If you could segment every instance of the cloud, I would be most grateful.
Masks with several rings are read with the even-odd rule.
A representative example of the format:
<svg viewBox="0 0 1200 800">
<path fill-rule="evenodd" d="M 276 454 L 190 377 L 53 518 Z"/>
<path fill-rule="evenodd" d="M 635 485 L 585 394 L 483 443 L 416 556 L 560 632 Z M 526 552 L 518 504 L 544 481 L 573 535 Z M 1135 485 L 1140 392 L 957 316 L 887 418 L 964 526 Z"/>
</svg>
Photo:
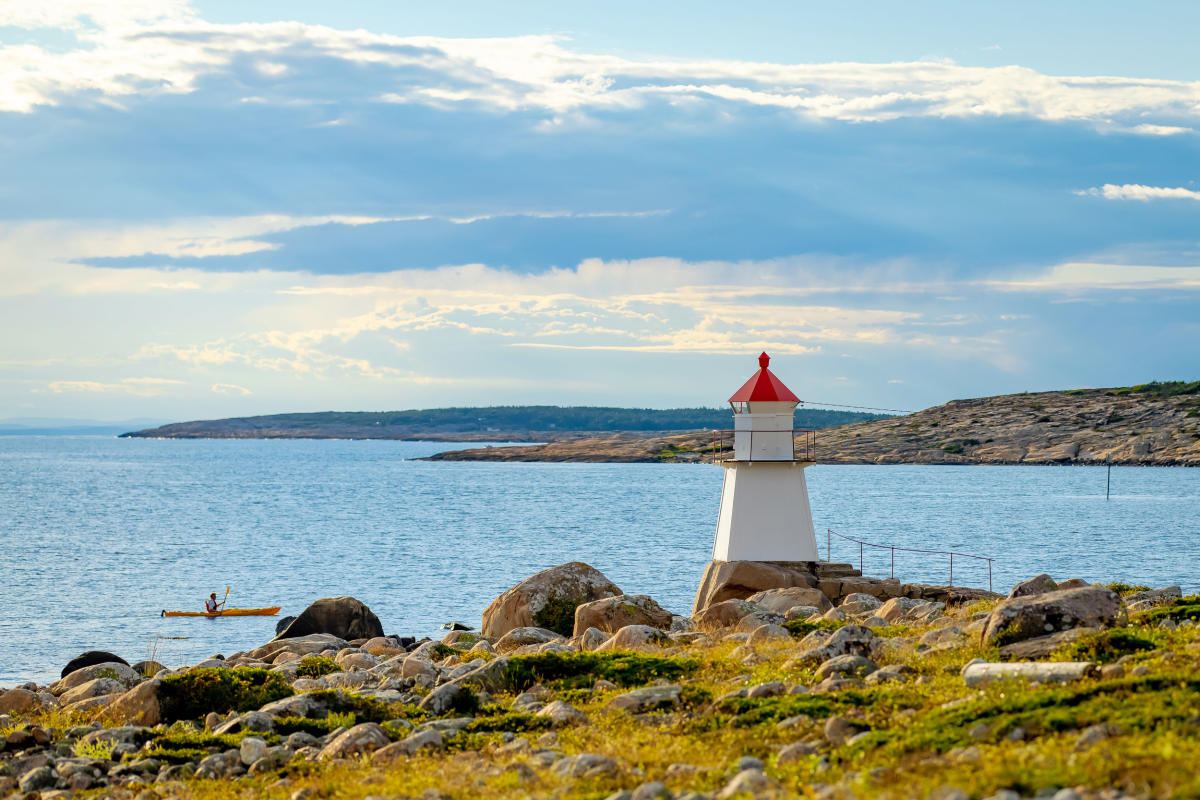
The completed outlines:
<svg viewBox="0 0 1200 800">
<path fill-rule="evenodd" d="M 123 378 L 119 383 L 108 383 L 91 380 L 59 380 L 50 382 L 45 388 L 53 394 L 73 393 L 122 393 L 142 397 L 152 397 L 160 395 L 169 387 L 186 385 L 185 381 L 152 377 Z"/>
<path fill-rule="evenodd" d="M 1200 266 L 1160 266 L 1074 262 L 1056 265 L 1038 275 L 1022 280 L 985 281 L 983 285 L 1010 290 L 1059 291 L 1104 290 L 1130 290 L 1153 291 L 1171 289 L 1200 289 Z M 1007 315 L 1004 319 L 1019 319 L 1026 315 Z"/>
<path fill-rule="evenodd" d="M 228 395 L 241 396 L 249 395 L 252 393 L 250 389 L 238 385 L 232 384 L 218 383 L 211 386 L 211 391 L 216 393 Z"/>
<path fill-rule="evenodd" d="M 814 119 L 873 122 L 915 117 L 962 118 L 1012 116 L 1056 121 L 1138 119 L 1128 127 L 1136 133 L 1161 136 L 1179 118 L 1195 119 L 1200 83 L 1119 77 L 1049 76 L 1021 66 L 967 67 L 948 61 L 873 63 L 788 64 L 706 59 L 635 59 L 574 51 L 562 37 L 548 36 L 466 39 L 389 35 L 291 22 L 216 24 L 201 19 L 180 3 L 142 1 L 132 5 L 74 1 L 63 5 L 18 2 L 8 16 L 12 24 L 75 28 L 82 46 L 63 54 L 28 45 L 0 47 L 0 109 L 28 113 L 40 106 L 77 102 L 122 103 L 133 97 L 191 93 L 209 79 L 237 80 L 245 62 L 266 82 L 265 94 L 245 94 L 242 99 L 271 103 L 284 101 L 275 95 L 280 85 L 302 93 L 285 102 L 325 102 L 326 96 L 306 96 L 301 86 L 288 80 L 294 65 L 317 58 L 388 76 L 385 80 L 344 87 L 351 95 L 381 89 L 360 99 L 376 102 L 485 109 L 494 113 L 539 112 L 532 125 L 541 131 L 570 130 L 590 115 L 629 111 L 651 105 L 682 109 L 708 105 L 714 114 L 729 106 L 772 108 Z"/>
<path fill-rule="evenodd" d="M 1112 200 L 1135 200 L 1143 202 L 1159 199 L 1183 199 L 1200 200 L 1200 192 L 1180 187 L 1159 187 L 1136 184 L 1106 184 L 1102 186 L 1077 191 L 1076 195 L 1099 197 Z"/>
</svg>

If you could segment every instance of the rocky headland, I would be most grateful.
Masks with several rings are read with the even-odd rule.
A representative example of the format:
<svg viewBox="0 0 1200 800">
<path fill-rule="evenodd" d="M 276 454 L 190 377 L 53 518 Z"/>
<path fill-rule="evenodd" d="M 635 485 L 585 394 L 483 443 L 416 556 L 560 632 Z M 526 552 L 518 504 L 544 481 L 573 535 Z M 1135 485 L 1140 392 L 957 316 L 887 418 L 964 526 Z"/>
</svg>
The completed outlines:
<svg viewBox="0 0 1200 800">
<path fill-rule="evenodd" d="M 735 562 L 710 564 L 690 615 L 673 614 L 646 595 L 626 593 L 595 569 L 576 561 L 537 573 L 503 593 L 484 611 L 480 631 L 454 630 L 437 642 L 388 636 L 372 611 L 352 597 L 320 599 L 262 646 L 185 666 L 125 662 L 116 654 L 94 650 L 70 661 L 57 682 L 0 689 L 0 798 L 100 797 L 145 800 L 172 798 L 559 798 L 709 800 L 780 797 L 1109 800 L 1197 796 L 1200 791 L 1194 756 L 1199 742 L 1200 597 L 1182 597 L 1178 587 L 1099 586 L 1041 575 L 1017 585 L 1008 595 L 867 579 L 845 564 Z"/>
<path fill-rule="evenodd" d="M 1173 382 L 1114 389 L 1093 389 L 1022 394 L 953 401 L 909 415 L 864 421 L 816 432 L 814 460 L 823 463 L 862 464 L 1101 464 L 1169 466 L 1200 466 L 1200 382 L 1184 383 Z M 450 451 L 430 457 L 434 460 L 621 462 L 696 462 L 731 457 L 732 437 L 698 432 L 680 435 L 639 438 L 595 437 L 509 448 Z"/>
</svg>

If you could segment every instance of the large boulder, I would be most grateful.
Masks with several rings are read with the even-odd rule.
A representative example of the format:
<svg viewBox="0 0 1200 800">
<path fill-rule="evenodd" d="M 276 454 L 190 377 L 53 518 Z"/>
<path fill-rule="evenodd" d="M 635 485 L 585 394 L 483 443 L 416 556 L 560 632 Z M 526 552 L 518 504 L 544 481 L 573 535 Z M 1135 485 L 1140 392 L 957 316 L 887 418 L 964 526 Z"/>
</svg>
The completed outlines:
<svg viewBox="0 0 1200 800">
<path fill-rule="evenodd" d="M 93 665 L 107 663 L 116 663 L 128 666 L 128 662 L 115 654 L 105 651 L 94 651 L 87 651 L 72 659 L 63 667 L 60 677 L 65 677 L 72 672 Z"/>
<path fill-rule="evenodd" d="M 596 569 L 582 562 L 571 562 L 538 572 L 499 595 L 483 613 L 481 634 L 488 639 L 497 640 L 512 629 L 523 627 L 538 627 L 552 630 L 564 636 L 572 636 L 574 628 L 575 613 L 578 606 L 601 599 L 621 595 L 621 590 Z"/>
<path fill-rule="evenodd" d="M 799 644 L 805 648 L 795 659 L 801 663 L 823 663 L 839 656 L 851 655 L 866 658 L 871 656 L 876 637 L 870 629 L 857 625 L 845 625 L 819 643 L 814 639 L 810 645 L 808 637 Z M 825 633 L 820 631 L 814 631 L 810 636 Z"/>
<path fill-rule="evenodd" d="M 573 635 L 578 637 L 589 628 L 596 628 L 604 632 L 613 633 L 628 625 L 645 625 L 662 629 L 669 629 L 672 622 L 672 615 L 647 595 L 619 595 L 586 603 L 577 607 L 575 611 Z"/>
<path fill-rule="evenodd" d="M 630 625 L 622 628 L 605 642 L 597 647 L 595 651 L 633 650 L 647 652 L 657 652 L 674 644 L 673 640 L 663 631 L 655 627 L 643 625 Z"/>
<path fill-rule="evenodd" d="M 792 608 L 798 606 L 814 606 L 821 612 L 827 611 L 833 606 L 825 594 L 818 589 L 806 586 L 795 586 L 791 587 L 762 591 L 750 596 L 747 601 L 771 612 L 783 614 Z"/>
<path fill-rule="evenodd" d="M 694 614 L 692 618 L 692 624 L 699 631 L 713 631 L 736 625 L 743 618 L 756 612 L 758 607 L 744 600 L 732 599 L 715 603 Z"/>
<path fill-rule="evenodd" d="M 352 597 L 343 596 L 332 598 L 322 598 L 312 604 L 276 636 L 275 640 L 291 639 L 316 634 L 329 634 L 344 640 L 367 639 L 383 636 L 383 628 L 377 616 L 362 602 Z"/>
<path fill-rule="evenodd" d="M 712 561 L 707 566 L 696 596 L 693 613 L 698 612 L 716 603 L 731 599 L 745 599 L 757 593 L 772 589 L 795 587 L 817 588 L 818 579 L 802 561 L 794 567 L 779 563 L 748 561 Z M 799 605 L 814 603 L 795 603 Z"/>
<path fill-rule="evenodd" d="M 1015 585 L 1008 596 L 1009 599 L 1027 596 L 1032 596 L 1058 590 L 1060 586 L 1047 574 L 1040 574 Z"/>
<path fill-rule="evenodd" d="M 1084 627 L 1108 627 L 1123 619 L 1125 612 L 1120 598 L 1114 591 L 1102 586 L 1089 586 L 1079 588 L 1053 591 L 1006 600 L 995 607 L 986 619 L 981 638 L 984 645 L 1005 645 L 1073 628 Z"/>
<path fill-rule="evenodd" d="M 105 714 L 113 723 L 146 727 L 157 725 L 162 719 L 158 693 L 161 681 L 157 679 L 151 679 L 140 684 L 115 698 L 105 709 Z"/>
</svg>

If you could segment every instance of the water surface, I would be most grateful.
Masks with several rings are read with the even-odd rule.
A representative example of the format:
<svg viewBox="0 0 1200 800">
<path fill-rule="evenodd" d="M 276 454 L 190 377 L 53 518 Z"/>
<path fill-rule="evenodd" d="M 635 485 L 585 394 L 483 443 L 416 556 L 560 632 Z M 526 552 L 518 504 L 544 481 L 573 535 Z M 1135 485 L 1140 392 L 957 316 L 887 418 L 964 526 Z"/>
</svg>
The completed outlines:
<svg viewBox="0 0 1200 800">
<path fill-rule="evenodd" d="M 208 592 L 230 590 L 231 607 L 281 606 L 292 615 L 320 596 L 351 594 L 375 610 L 389 633 L 436 636 L 439 623 L 455 619 L 478 626 L 480 613 L 499 592 L 539 569 L 573 559 L 591 563 L 629 593 L 648 593 L 675 613 L 688 613 L 703 566 L 710 559 L 722 470 L 712 465 L 475 463 L 413 461 L 448 445 L 389 441 L 227 440 L 127 440 L 85 437 L 3 437 L 0 451 L 0 686 L 55 677 L 64 662 L 85 649 L 110 649 L 132 662 L 152 655 L 172 666 L 255 646 L 273 636 L 275 618 L 165 619 L 161 609 L 200 610 Z M 1112 498 L 1105 502 L 1103 467 L 817 466 L 807 472 L 822 557 L 827 528 L 867 541 L 993 556 L 997 590 L 1044 570 L 1055 576 L 1198 587 L 1200 469 L 1114 468 Z M 896 575 L 906 581 L 947 582 L 946 557 L 896 553 Z M 987 587 L 986 565 L 955 559 L 955 583 Z M 888 576 L 889 552 L 867 551 L 864 566 L 868 575 Z M 858 545 L 833 539 L 832 557 L 858 563 Z"/>
</svg>

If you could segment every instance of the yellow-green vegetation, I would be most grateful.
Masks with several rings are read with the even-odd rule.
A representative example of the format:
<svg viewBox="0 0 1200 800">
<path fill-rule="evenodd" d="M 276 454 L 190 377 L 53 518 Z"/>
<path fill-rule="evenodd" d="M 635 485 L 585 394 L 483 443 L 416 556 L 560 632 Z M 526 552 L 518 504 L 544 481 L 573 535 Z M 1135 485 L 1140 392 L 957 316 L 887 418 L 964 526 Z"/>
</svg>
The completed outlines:
<svg viewBox="0 0 1200 800">
<path fill-rule="evenodd" d="M 325 675 L 343 671 L 341 666 L 328 657 L 314 655 L 301 658 L 296 671 L 297 677 L 318 678 Z"/>
<path fill-rule="evenodd" d="M 104 760 L 110 759 L 116 742 L 106 741 L 86 742 L 78 741 L 72 748 L 73 755 L 77 757 Z"/>
<path fill-rule="evenodd" d="M 520 691 L 537 684 L 562 689 L 590 687 L 598 680 L 603 679 L 622 687 L 643 685 L 657 679 L 673 680 L 695 671 L 700 665 L 694 659 L 670 658 L 627 652 L 548 653 L 522 656 L 512 658 L 505 674 L 506 683 L 511 690 Z"/>
<path fill-rule="evenodd" d="M 202 668 L 164 678 L 159 691 L 159 700 L 162 717 L 168 721 L 199 718 L 210 712 L 223 713 L 258 709 L 267 703 L 292 695 L 294 691 L 282 675 L 264 669 L 250 668 Z"/>
<path fill-rule="evenodd" d="M 950 617 L 928 623 L 908 622 L 875 630 L 881 641 L 873 658 L 880 666 L 907 665 L 915 672 L 882 683 L 863 682 L 817 691 L 816 666 L 799 658 L 798 639 L 769 641 L 752 648 L 734 638 L 683 645 L 675 655 L 620 652 L 550 653 L 511 657 L 502 683 L 478 709 L 448 709 L 442 717 L 472 716 L 458 733 L 416 706 L 388 703 L 347 690 L 315 692 L 310 697 L 330 713 L 324 718 L 279 718 L 272 733 L 214 735 L 186 722 L 148 732 L 137 755 L 176 765 L 235 748 L 247 734 L 275 745 L 297 730 L 321 737 L 362 722 L 379 722 L 391 740 L 401 739 L 423 725 L 441 725 L 447 747 L 382 764 L 363 756 L 323 763 L 294 759 L 275 772 L 220 781 L 185 778 L 187 796 L 202 800 L 245 796 L 283 800 L 306 788 L 327 800 L 360 800 L 368 795 L 416 797 L 433 788 L 446 798 L 601 798 L 647 781 L 662 780 L 675 794 L 691 789 L 713 797 L 731 779 L 731 767 L 742 755 L 759 757 L 789 796 L 827 796 L 821 785 L 837 787 L 828 797 L 927 799 L 939 787 L 955 787 L 978 799 L 1009 788 L 1026 797 L 1061 787 L 1111 788 L 1140 797 L 1200 797 L 1195 757 L 1200 742 L 1200 625 L 1158 625 L 1165 613 L 1200 604 L 1195 598 L 1135 616 L 1130 624 L 1086 635 L 1053 653 L 1054 660 L 1084 660 L 1108 665 L 1100 675 L 1067 684 L 1038 685 L 1012 680 L 967 688 L 960 671 L 972 659 L 1000 660 L 997 649 L 980 647 L 977 633 L 959 635 L 945 628 L 966 629 L 990 602 L 950 611 Z M 579 779 L 564 777 L 529 751 L 606 755 L 617 764 L 613 774 Z M 561 699 L 584 713 L 588 722 L 559 728 L 513 699 L 530 689 L 543 702 Z M 679 692 L 635 713 L 613 709 L 613 700 L 635 688 L 680 686 Z M 189 697 L 246 697 L 269 688 L 244 674 L 236 680 L 251 688 L 213 690 L 211 677 L 192 679 Z M 838 716 L 850 730 L 847 738 L 826 736 L 826 724 Z M 812 751 L 780 760 L 781 749 L 806 742 Z M 795 636 L 838 626 L 822 622 L 793 628 Z M 530 749 L 504 747 L 513 736 L 527 738 Z M 667 770 L 673 764 L 691 764 L 693 771 Z M 20 724 L 48 719 L 34 714 Z M 931 632 L 934 646 L 920 643 Z"/>
</svg>

